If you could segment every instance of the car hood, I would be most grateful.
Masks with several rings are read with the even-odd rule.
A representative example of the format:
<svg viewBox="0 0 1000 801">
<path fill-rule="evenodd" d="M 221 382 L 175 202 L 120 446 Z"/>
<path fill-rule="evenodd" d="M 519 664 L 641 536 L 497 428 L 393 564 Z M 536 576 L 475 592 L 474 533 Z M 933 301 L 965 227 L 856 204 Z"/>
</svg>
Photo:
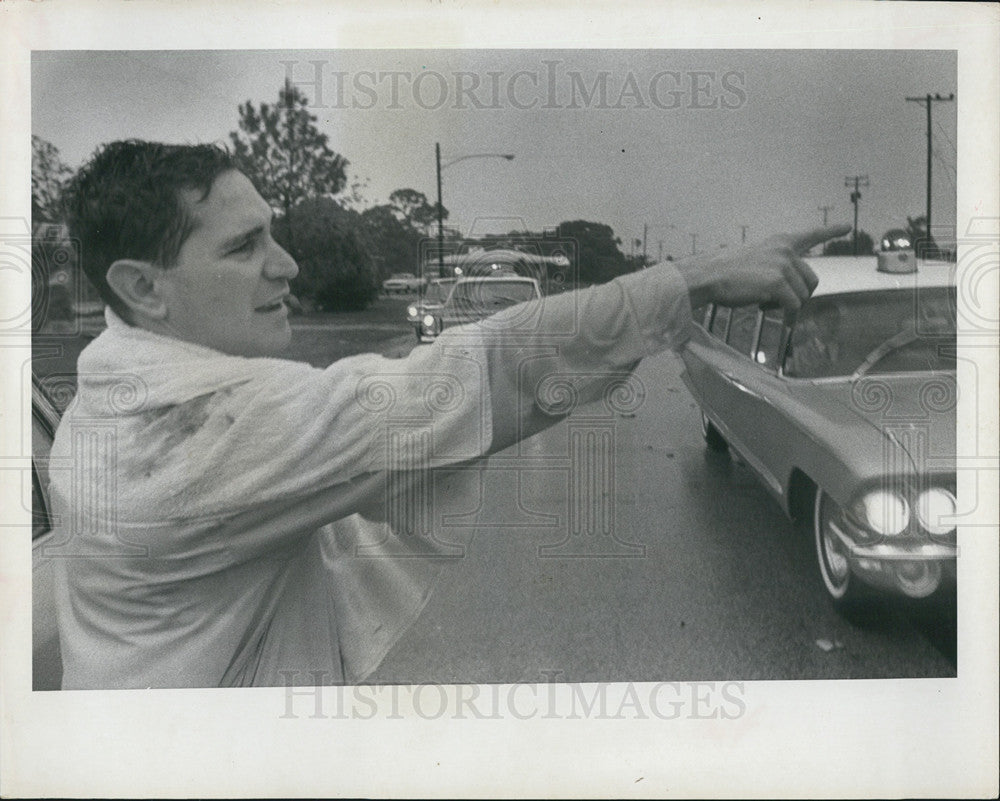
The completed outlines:
<svg viewBox="0 0 1000 801">
<path fill-rule="evenodd" d="M 931 458 L 939 469 L 948 465 L 954 470 L 956 442 L 956 416 L 957 384 L 955 374 L 945 373 L 864 376 L 854 380 L 801 381 L 799 397 L 823 416 L 843 427 L 845 439 L 852 440 L 860 433 L 870 442 L 871 438 L 863 432 L 875 428 L 909 455 L 912 468 L 921 472 L 926 471 L 926 459 Z"/>
</svg>

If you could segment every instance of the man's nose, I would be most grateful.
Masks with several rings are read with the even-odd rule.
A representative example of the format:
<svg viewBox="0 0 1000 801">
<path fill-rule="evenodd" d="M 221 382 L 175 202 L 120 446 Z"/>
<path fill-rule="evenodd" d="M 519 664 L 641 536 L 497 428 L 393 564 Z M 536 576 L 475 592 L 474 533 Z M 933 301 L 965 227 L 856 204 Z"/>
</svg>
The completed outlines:
<svg viewBox="0 0 1000 801">
<path fill-rule="evenodd" d="M 278 243 L 272 242 L 264 267 L 264 275 L 270 279 L 292 279 L 298 274 L 299 270 L 296 262 Z"/>
</svg>

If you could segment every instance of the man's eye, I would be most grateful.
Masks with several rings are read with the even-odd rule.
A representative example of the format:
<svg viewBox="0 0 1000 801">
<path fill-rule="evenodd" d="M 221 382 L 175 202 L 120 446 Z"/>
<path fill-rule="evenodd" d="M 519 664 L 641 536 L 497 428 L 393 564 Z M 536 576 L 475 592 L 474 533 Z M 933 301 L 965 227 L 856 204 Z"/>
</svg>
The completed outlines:
<svg viewBox="0 0 1000 801">
<path fill-rule="evenodd" d="M 250 253 L 254 249 L 255 241 L 253 238 L 242 243 L 230 251 L 228 255 L 238 255 Z"/>
</svg>

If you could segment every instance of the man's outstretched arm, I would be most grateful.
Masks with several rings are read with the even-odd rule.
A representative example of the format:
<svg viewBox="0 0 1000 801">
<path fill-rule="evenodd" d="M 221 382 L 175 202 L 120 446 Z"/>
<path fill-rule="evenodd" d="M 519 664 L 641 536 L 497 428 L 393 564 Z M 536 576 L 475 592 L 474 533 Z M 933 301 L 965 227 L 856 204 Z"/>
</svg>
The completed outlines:
<svg viewBox="0 0 1000 801">
<path fill-rule="evenodd" d="M 590 289 L 544 299 L 529 331 L 503 327 L 503 322 L 525 316 L 521 306 L 491 318 L 486 336 L 492 427 L 491 452 L 496 452 L 555 423 L 565 415 L 567 396 L 577 404 L 597 400 L 636 365 L 641 358 L 668 349 L 681 349 L 689 336 L 692 309 L 713 301 L 731 306 L 753 305 L 780 306 L 790 320 L 816 287 L 818 279 L 801 257 L 813 246 L 846 233 L 850 227 L 840 226 L 781 236 L 719 256 L 695 258 L 653 266 Z"/>
</svg>

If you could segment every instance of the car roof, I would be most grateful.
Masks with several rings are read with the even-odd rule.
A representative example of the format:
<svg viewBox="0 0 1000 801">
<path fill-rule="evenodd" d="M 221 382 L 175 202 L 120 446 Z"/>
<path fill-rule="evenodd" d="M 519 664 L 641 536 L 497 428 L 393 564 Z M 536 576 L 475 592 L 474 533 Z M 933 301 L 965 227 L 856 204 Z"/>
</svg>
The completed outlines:
<svg viewBox="0 0 1000 801">
<path fill-rule="evenodd" d="M 463 266 L 470 261 L 477 264 L 490 263 L 503 263 L 507 264 L 528 263 L 544 264 L 545 263 L 560 264 L 562 260 L 555 256 L 545 256 L 535 252 L 515 250 L 508 248 L 499 248 L 488 250 L 477 250 L 454 254 L 445 254 L 441 260 L 446 264 Z"/>
<path fill-rule="evenodd" d="M 502 282 L 525 282 L 539 284 L 536 278 L 505 273 L 501 275 L 477 276 L 469 276 L 459 278 L 458 283 Z"/>
<path fill-rule="evenodd" d="M 955 285 L 955 264 L 948 262 L 917 260 L 917 271 L 909 273 L 889 273 L 877 271 L 877 256 L 817 256 L 804 259 L 814 271 L 819 279 L 819 283 L 812 296 L 818 296 L 858 291 L 869 291 L 883 289 L 902 289 L 918 287 L 945 286 Z"/>
</svg>

